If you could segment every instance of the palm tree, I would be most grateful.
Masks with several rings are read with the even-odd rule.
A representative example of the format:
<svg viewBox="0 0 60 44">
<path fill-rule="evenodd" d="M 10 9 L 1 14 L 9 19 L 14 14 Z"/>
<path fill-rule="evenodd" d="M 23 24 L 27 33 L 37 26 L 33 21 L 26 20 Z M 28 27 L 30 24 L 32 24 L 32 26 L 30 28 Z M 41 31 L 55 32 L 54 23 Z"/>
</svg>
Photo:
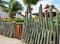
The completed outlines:
<svg viewBox="0 0 60 44">
<path fill-rule="evenodd" d="M 16 14 L 17 13 L 23 16 L 20 11 L 20 13 L 17 12 L 20 10 L 22 10 L 22 6 L 18 1 L 14 0 L 10 0 L 7 5 L 9 7 L 4 6 L 4 7 L 1 6 L 3 11 L 8 12 L 11 19 L 12 20 L 16 17 L 14 17 Z"/>
<path fill-rule="evenodd" d="M 27 5 L 29 9 L 28 13 L 31 12 L 31 5 L 33 5 L 38 4 L 36 3 L 40 0 L 24 0 L 22 1 L 26 4 L 24 5 Z"/>
<path fill-rule="evenodd" d="M 10 15 L 11 20 L 12 19 L 16 18 L 14 17 L 19 10 L 22 10 L 22 6 L 19 2 L 14 0 L 10 0 L 8 8 L 8 12 Z"/>
</svg>

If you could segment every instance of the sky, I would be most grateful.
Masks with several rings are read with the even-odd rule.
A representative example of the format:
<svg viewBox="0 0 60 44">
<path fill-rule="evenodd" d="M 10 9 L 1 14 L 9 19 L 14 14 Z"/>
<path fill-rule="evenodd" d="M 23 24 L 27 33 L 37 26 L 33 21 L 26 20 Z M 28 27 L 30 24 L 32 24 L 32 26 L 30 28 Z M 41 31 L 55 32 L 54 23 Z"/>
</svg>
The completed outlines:
<svg viewBox="0 0 60 44">
<path fill-rule="evenodd" d="M 43 0 L 39 1 L 36 5 L 32 5 L 33 11 L 32 10 L 33 13 L 38 12 L 40 4 L 42 4 L 43 8 L 44 8 L 46 4 L 53 5 L 51 4 L 55 5 L 55 6 L 59 11 L 60 9 L 60 0 Z M 16 0 L 18 1 L 23 5 L 24 9 L 22 12 L 23 15 L 26 10 L 26 7 L 24 3 L 23 4 L 23 0 Z M 10 1 L 8 0 L 3 0 L 6 1 Z"/>
</svg>

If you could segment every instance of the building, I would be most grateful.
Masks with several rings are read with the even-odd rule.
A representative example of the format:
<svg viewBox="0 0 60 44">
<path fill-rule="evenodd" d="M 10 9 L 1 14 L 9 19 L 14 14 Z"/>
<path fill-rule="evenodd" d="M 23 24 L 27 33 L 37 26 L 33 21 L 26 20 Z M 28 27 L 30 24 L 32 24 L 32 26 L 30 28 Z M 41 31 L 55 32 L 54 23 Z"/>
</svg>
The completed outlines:
<svg viewBox="0 0 60 44">
<path fill-rule="evenodd" d="M 9 18 L 9 14 L 1 10 L 0 11 L 0 17 L 3 18 Z M 15 17 L 18 18 L 22 18 L 24 17 L 18 14 L 17 13 Z"/>
</svg>

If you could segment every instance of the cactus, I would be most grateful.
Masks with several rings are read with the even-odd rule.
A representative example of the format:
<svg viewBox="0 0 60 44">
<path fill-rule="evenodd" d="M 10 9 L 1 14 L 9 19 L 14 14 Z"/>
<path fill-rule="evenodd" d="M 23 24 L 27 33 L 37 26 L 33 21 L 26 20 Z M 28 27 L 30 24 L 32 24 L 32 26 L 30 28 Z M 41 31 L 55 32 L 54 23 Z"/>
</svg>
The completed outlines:
<svg viewBox="0 0 60 44">
<path fill-rule="evenodd" d="M 52 7 L 50 7 L 50 21 L 52 32 L 54 29 L 53 20 L 52 11 Z"/>
<path fill-rule="evenodd" d="M 22 30 L 22 37 L 26 43 L 27 42 L 28 44 L 52 44 L 52 43 L 55 44 L 55 42 L 54 39 L 56 39 L 56 38 L 53 39 L 53 37 L 56 37 L 56 34 L 54 35 L 54 33 L 56 33 L 57 32 L 57 37 L 58 37 L 56 42 L 58 42 L 59 39 L 58 39 L 59 37 L 58 36 L 59 34 L 58 34 L 58 17 L 56 13 L 56 22 L 53 22 L 53 20 L 54 19 L 52 15 L 52 7 L 50 7 L 50 17 L 48 17 L 48 11 L 47 10 L 45 11 L 45 17 L 43 18 L 43 16 L 42 16 L 42 5 L 41 4 L 39 8 L 38 20 L 36 21 L 33 20 L 33 18 L 32 18 L 32 13 L 29 14 L 30 16 L 28 17 L 28 15 L 25 16 L 25 21 L 24 21 L 23 30 Z M 57 31 L 54 31 L 55 26 L 56 26 L 57 29 Z M 54 25 L 57 24 L 57 25 Z M 53 40 L 52 40 L 53 39 Z M 52 41 L 53 41 L 53 42 Z M 57 43 L 58 44 L 58 43 Z"/>
<path fill-rule="evenodd" d="M 56 23 L 57 35 L 57 44 L 59 44 L 59 33 L 58 26 L 59 28 L 58 24 L 59 23 L 58 19 L 59 21 L 58 16 L 59 13 L 57 11 L 56 18 Z"/>
<path fill-rule="evenodd" d="M 50 28 L 48 26 L 48 14 L 46 9 L 45 15 L 45 19 L 46 29 Z"/>
</svg>

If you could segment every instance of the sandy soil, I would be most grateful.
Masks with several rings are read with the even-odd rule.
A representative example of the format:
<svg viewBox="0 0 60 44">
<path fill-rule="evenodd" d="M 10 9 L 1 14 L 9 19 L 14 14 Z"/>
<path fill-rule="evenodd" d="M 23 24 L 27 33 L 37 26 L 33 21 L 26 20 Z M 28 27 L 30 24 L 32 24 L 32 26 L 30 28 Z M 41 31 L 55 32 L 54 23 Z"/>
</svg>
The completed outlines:
<svg viewBox="0 0 60 44">
<path fill-rule="evenodd" d="M 0 35 L 0 44 L 27 44 L 25 43 L 24 43 L 20 40 L 14 38 L 10 38 Z"/>
</svg>

